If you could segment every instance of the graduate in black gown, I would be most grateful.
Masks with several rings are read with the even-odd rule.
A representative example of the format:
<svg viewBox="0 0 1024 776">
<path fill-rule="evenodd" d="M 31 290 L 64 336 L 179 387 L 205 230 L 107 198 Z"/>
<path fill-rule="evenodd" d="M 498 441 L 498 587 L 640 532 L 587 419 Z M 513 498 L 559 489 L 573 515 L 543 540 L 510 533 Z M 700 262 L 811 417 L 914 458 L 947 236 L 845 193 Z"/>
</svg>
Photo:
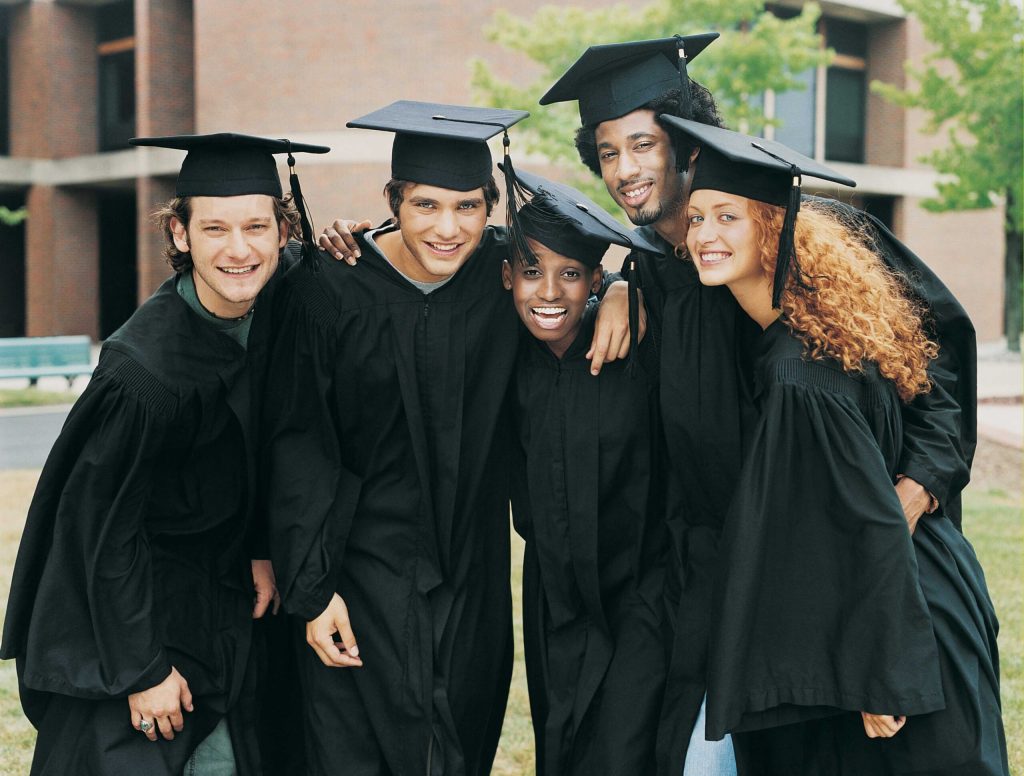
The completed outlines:
<svg viewBox="0 0 1024 776">
<path fill-rule="evenodd" d="M 285 609 L 294 616 L 305 705 L 309 773 L 484 774 L 490 770 L 503 719 L 511 670 L 511 605 L 509 585 L 508 483 L 512 428 L 505 398 L 514 363 L 519 324 L 501 286 L 501 263 L 506 254 L 504 233 L 485 224 L 498 195 L 485 139 L 525 117 L 525 113 L 398 102 L 350 125 L 396 131 L 387 195 L 398 222 L 358 236 L 361 259 L 355 267 L 320 258 L 289 273 L 279 319 L 266 428 L 268 507 L 274 557 Z"/>
<path fill-rule="evenodd" d="M 241 776 L 261 774 L 254 722 L 259 654 L 252 637 L 252 619 L 266 612 L 274 591 L 264 532 L 253 525 L 256 427 L 269 348 L 270 308 L 282 252 L 291 234 L 299 235 L 300 214 L 283 196 L 273 153 L 296 151 L 326 152 L 328 148 L 233 135 L 138 138 L 132 143 L 187 149 L 173 200 L 159 211 L 174 274 L 104 343 L 95 373 L 72 411 L 45 464 L 28 515 L 14 573 L 3 636 L 2 657 L 16 659 L 23 709 L 39 732 L 31 774 L 180 775 L 191 758 L 221 753 Z M 261 596 L 254 607 L 254 585 Z"/>
<path fill-rule="evenodd" d="M 715 126 L 722 125 L 711 93 L 687 75 L 685 69 L 718 35 L 709 33 L 646 41 L 591 46 L 541 99 L 541 104 L 578 99 L 581 122 L 575 141 L 582 162 L 605 182 L 609 192 L 644 238 L 661 249 L 654 255 L 645 255 L 630 278 L 642 289 L 649 334 L 660 356 L 661 417 L 666 448 L 666 514 L 673 550 L 665 586 L 668 615 L 674 635 L 660 741 L 659 769 L 674 776 L 682 772 L 690 748 L 704 746 L 700 712 L 705 691 L 711 583 L 724 514 L 735 490 L 745 433 L 755 421 L 743 356 L 755 345 L 760 332 L 723 287 L 702 287 L 692 264 L 673 254 L 685 233 L 685 178 L 680 174 L 692 146 L 685 138 L 678 138 L 665 117 L 680 116 Z M 911 523 L 929 510 L 960 524 L 959 492 L 967 481 L 976 438 L 976 380 L 974 328 L 962 307 L 930 269 L 875 218 L 839 201 L 826 204 L 870 242 L 878 257 L 905 277 L 909 291 L 926 310 L 927 325 L 941 352 L 928 367 L 934 389 L 901 406 L 903 437 L 899 465 L 901 502 Z M 721 770 L 731 753 L 701 752 L 697 759 L 717 758 Z"/>
<path fill-rule="evenodd" d="M 536 742 L 536 772 L 542 776 L 630 776 L 653 773 L 657 722 L 664 682 L 661 594 L 665 539 L 656 456 L 659 437 L 654 386 L 639 364 L 613 363 L 593 377 L 585 355 L 591 341 L 597 305 L 591 294 L 601 288 L 601 261 L 611 243 L 633 249 L 654 250 L 576 190 L 519 170 L 515 176 L 533 196 L 518 212 L 513 226 L 527 241 L 504 265 L 504 281 L 526 330 L 516 370 L 517 423 L 522 451 L 513 482 L 513 515 L 516 528 L 526 541 L 523 575 L 524 635 L 531 710 Z"/>
<path fill-rule="evenodd" d="M 708 738 L 732 732 L 741 774 L 1008 774 L 1000 708 L 996 618 L 974 550 L 946 514 L 929 516 L 909 531 L 895 490 L 904 432 L 900 406 L 932 388 L 927 366 L 939 349 L 928 337 L 918 305 L 862 238 L 825 208 L 800 203 L 801 175 L 847 182 L 831 170 L 779 144 L 680 119 L 670 120 L 700 147 L 690 169 L 686 247 L 703 285 L 727 288 L 762 333 L 751 357 L 756 420 L 744 441 L 743 460 L 722 530 L 710 621 L 707 716 Z"/>
</svg>

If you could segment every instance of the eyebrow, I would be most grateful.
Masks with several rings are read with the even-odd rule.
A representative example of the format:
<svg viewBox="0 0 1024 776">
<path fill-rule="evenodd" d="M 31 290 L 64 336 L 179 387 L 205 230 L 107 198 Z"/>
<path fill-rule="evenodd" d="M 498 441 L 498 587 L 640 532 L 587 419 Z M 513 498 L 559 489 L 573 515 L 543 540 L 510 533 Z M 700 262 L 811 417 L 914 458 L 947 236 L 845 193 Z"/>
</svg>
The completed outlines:
<svg viewBox="0 0 1024 776">
<path fill-rule="evenodd" d="M 656 138 L 653 132 L 640 131 L 627 136 L 626 141 L 634 141 L 645 138 Z M 597 144 L 598 148 L 614 147 L 613 143 L 609 141 L 603 141 Z"/>
<path fill-rule="evenodd" d="M 469 199 L 460 200 L 459 203 L 460 205 L 464 205 L 468 204 L 477 205 L 483 204 L 484 200 L 481 198 L 467 198 Z"/>
<path fill-rule="evenodd" d="M 207 218 L 203 219 L 196 219 L 196 222 L 201 225 L 218 224 L 227 223 L 226 219 L 218 218 Z M 264 216 L 265 217 L 255 217 L 244 219 L 244 223 L 268 223 L 272 222 L 273 218 Z"/>
</svg>

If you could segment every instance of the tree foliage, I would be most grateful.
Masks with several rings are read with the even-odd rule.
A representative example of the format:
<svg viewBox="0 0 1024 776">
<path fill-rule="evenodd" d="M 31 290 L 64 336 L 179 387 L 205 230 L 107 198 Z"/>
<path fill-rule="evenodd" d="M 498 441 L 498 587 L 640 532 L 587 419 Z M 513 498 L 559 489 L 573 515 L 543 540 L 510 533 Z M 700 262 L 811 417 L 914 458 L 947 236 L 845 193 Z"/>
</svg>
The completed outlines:
<svg viewBox="0 0 1024 776">
<path fill-rule="evenodd" d="M 27 217 L 27 209 L 23 207 L 15 210 L 11 210 L 5 206 L 0 206 L 0 224 L 11 226 L 15 226 L 24 221 Z"/>
<path fill-rule="evenodd" d="M 1024 62 L 1022 10 L 1016 0 L 900 0 L 901 7 L 918 18 L 933 49 L 921 66 L 907 62 L 906 71 L 917 86 L 906 90 L 879 83 L 872 84 L 873 89 L 902 107 L 923 109 L 927 117 L 926 131 L 935 134 L 945 132 L 947 145 L 921 158 L 948 178 L 937 183 L 937 196 L 923 201 L 923 206 L 935 212 L 990 208 L 1000 196 L 1005 204 L 1005 258 L 1004 329 L 1010 349 L 1019 351 L 1024 316 L 1021 297 L 1024 256 L 1024 171 Z"/>
<path fill-rule="evenodd" d="M 902 7 L 920 20 L 926 38 L 935 48 L 920 67 L 908 62 L 905 69 L 917 87 L 905 90 L 875 81 L 871 88 L 902 107 L 923 109 L 927 115 L 926 131 L 933 134 L 945 131 L 949 146 L 926 155 L 921 159 L 951 178 L 938 184 L 938 195 L 923 204 L 934 211 L 990 208 L 994 197 L 1008 197 L 1007 230 L 1020 231 L 1024 225 L 1024 63 L 1021 8 L 1011 0 L 899 0 Z"/>
<path fill-rule="evenodd" d="M 727 126 L 758 132 L 765 124 L 760 97 L 768 88 L 780 92 L 805 88 L 796 76 L 829 58 L 816 31 L 819 8 L 808 3 L 797 17 L 785 21 L 765 12 L 763 0 L 685 0 L 654 0 L 645 4 L 593 8 L 544 6 L 527 19 L 499 10 L 485 34 L 508 50 L 523 54 L 536 65 L 536 77 L 524 87 L 501 79 L 488 62 L 474 60 L 472 82 L 478 101 L 489 106 L 529 110 L 532 118 L 516 129 L 513 144 L 575 169 L 582 187 L 607 203 L 603 190 L 594 180 L 587 185 L 572 142 L 579 120 L 575 102 L 538 107 L 538 100 L 588 46 L 602 43 L 656 38 L 706 31 L 719 31 L 722 37 L 703 52 L 689 68 L 690 76 L 708 87 L 715 97 Z"/>
</svg>

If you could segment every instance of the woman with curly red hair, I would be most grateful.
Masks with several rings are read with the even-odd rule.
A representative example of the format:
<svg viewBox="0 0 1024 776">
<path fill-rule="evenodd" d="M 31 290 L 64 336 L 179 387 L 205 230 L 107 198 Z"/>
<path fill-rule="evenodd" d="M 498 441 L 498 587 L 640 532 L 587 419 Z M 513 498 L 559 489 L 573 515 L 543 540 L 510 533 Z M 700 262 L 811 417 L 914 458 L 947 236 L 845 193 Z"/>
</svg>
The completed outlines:
<svg viewBox="0 0 1024 776">
<path fill-rule="evenodd" d="M 800 205 L 801 174 L 845 182 L 840 175 L 776 143 L 678 119 L 672 122 L 701 145 L 690 170 L 685 257 L 694 262 L 703 285 L 726 285 L 746 314 L 764 329 L 756 350 L 744 362 L 758 414 L 744 447 L 744 461 L 720 541 L 718 573 L 710 617 L 706 735 L 711 740 L 732 732 L 740 774 L 1007 774 L 1006 742 L 1000 715 L 996 617 L 971 545 L 942 513 L 923 518 L 911 535 L 894 487 L 902 437 L 900 404 L 930 389 L 926 368 L 937 353 L 918 308 L 899 280 L 864 243 L 864 239 L 823 209 Z"/>
</svg>

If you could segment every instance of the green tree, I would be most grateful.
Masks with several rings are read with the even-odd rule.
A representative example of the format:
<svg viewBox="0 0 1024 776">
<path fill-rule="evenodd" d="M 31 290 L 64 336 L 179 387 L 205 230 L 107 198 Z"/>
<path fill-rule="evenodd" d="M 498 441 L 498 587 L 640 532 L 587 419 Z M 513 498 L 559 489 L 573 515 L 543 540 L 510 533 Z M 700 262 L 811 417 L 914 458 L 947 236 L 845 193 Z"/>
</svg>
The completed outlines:
<svg viewBox="0 0 1024 776">
<path fill-rule="evenodd" d="M 908 62 L 905 69 L 916 86 L 905 90 L 875 81 L 871 88 L 900 106 L 924 109 L 927 116 L 926 132 L 946 132 L 947 146 L 921 158 L 948 178 L 937 184 L 937 195 L 922 204 L 935 212 L 990 208 L 1001 198 L 1005 205 L 1005 274 L 1004 329 L 1010 349 L 1020 351 L 1024 212 L 1024 53 L 1022 49 L 1022 10 L 1015 0 L 899 0 L 902 7 L 920 21 L 926 38 L 935 48 L 920 67 Z"/>
<path fill-rule="evenodd" d="M 538 110 L 537 100 L 588 46 L 602 43 L 665 37 L 685 33 L 719 31 L 722 37 L 699 56 L 689 69 L 691 77 L 708 87 L 714 95 L 727 126 L 757 133 L 766 123 L 761 106 L 761 97 L 768 88 L 780 92 L 805 88 L 795 76 L 829 59 L 815 28 L 820 9 L 809 2 L 795 18 L 783 20 L 765 12 L 763 0 L 685 0 L 654 0 L 645 4 L 621 5 L 595 9 L 561 6 L 544 6 L 527 19 L 500 10 L 485 31 L 489 38 L 509 50 L 522 53 L 537 65 L 537 77 L 522 88 L 500 78 L 486 61 L 474 60 L 472 82 L 477 99 L 481 104 L 532 111 L 531 119 L 515 131 L 513 155 L 517 147 L 543 156 L 574 171 L 576 184 L 599 202 L 612 206 L 603 186 L 580 166 L 572 141 L 579 119 L 575 103 L 549 105 Z"/>
<path fill-rule="evenodd" d="M 11 226 L 18 225 L 27 218 L 27 210 L 23 207 L 12 211 L 5 206 L 0 206 L 0 224 Z"/>
</svg>

